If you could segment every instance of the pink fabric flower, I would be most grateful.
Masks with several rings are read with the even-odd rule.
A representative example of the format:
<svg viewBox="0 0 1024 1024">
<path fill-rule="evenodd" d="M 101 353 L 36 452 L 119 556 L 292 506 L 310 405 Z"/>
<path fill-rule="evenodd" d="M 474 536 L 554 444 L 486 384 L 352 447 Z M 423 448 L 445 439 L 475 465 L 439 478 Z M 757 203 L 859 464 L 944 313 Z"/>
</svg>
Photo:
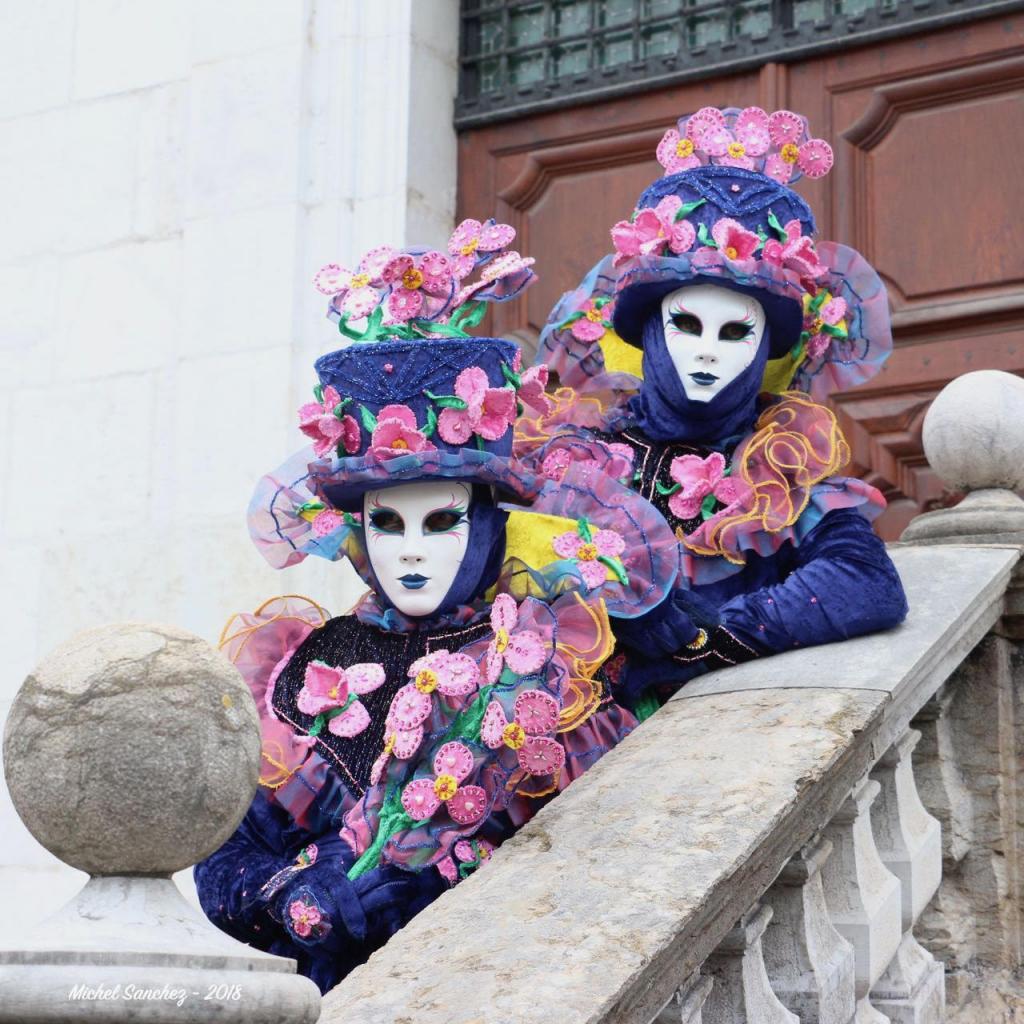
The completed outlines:
<svg viewBox="0 0 1024 1024">
<path fill-rule="evenodd" d="M 745 486 L 739 481 L 724 475 L 726 465 L 724 455 L 714 452 L 704 459 L 696 455 L 685 455 L 674 458 L 670 466 L 670 476 L 681 488 L 669 498 L 669 508 L 674 515 L 682 519 L 691 519 L 700 514 L 703 500 L 712 493 L 719 501 L 728 506 L 735 504 L 746 492 Z"/>
<path fill-rule="evenodd" d="M 385 678 L 384 668 L 378 663 L 359 663 L 346 669 L 330 666 L 320 661 L 313 661 L 306 666 L 303 686 L 297 698 L 297 707 L 306 714 L 316 716 L 341 708 L 343 713 L 329 717 L 328 730 L 335 735 L 350 738 L 364 731 L 370 723 L 369 714 L 357 697 L 371 692 L 383 685 Z"/>
<path fill-rule="evenodd" d="M 475 434 L 487 440 L 495 441 L 503 437 L 516 418 L 516 392 L 512 387 L 490 388 L 486 372 L 481 367 L 470 367 L 459 373 L 455 383 L 455 396 L 465 402 L 465 409 L 445 408 L 438 418 L 437 432 L 445 442 L 452 445 L 463 445 Z"/>
<path fill-rule="evenodd" d="M 464 786 L 459 785 L 473 770 L 474 758 L 470 749 L 462 743 L 452 742 L 443 745 L 433 760 L 434 778 L 421 778 L 408 783 L 402 793 L 401 801 L 406 813 L 416 821 L 422 821 L 432 816 L 443 803 L 452 819 L 461 824 L 471 824 L 481 818 L 487 810 L 487 794 L 483 788 L 475 785 Z"/>
<path fill-rule="evenodd" d="M 321 924 L 323 919 L 320 909 L 316 906 L 301 899 L 297 899 L 291 902 L 288 909 L 293 931 L 299 936 L 305 938 L 310 936 Z"/>
<path fill-rule="evenodd" d="M 358 319 L 368 316 L 381 300 L 385 283 L 381 276 L 384 268 L 395 255 L 395 251 L 389 247 L 378 247 L 365 254 L 355 272 L 346 269 L 337 264 L 327 264 L 318 271 L 314 278 L 314 286 L 324 294 L 331 296 L 333 305 L 343 316 Z"/>
<path fill-rule="evenodd" d="M 339 446 L 352 455 L 360 449 L 360 433 L 358 424 L 351 415 L 338 415 L 335 410 L 341 405 L 341 397 L 335 388 L 328 386 L 323 389 L 321 402 L 314 402 L 305 404 L 299 408 L 300 429 L 305 435 L 313 439 L 314 452 L 319 459 L 334 452 Z"/>
<path fill-rule="evenodd" d="M 816 313 L 813 308 L 814 297 L 809 295 L 805 297 L 805 311 L 803 329 L 808 357 L 815 360 L 825 354 L 835 336 L 846 337 L 845 317 L 848 309 L 846 301 L 840 297 L 833 297 L 827 291 L 823 297 L 825 300 Z M 827 331 L 826 326 L 835 329 L 835 334 Z"/>
<path fill-rule="evenodd" d="M 417 427 L 415 413 L 408 407 L 403 405 L 392 405 L 382 408 L 378 414 L 376 427 L 373 431 L 367 453 L 377 459 L 389 459 L 403 454 L 437 450 L 435 446 Z"/>
<path fill-rule="evenodd" d="M 544 476 L 556 483 L 561 482 L 571 465 L 575 462 L 586 468 L 624 482 L 629 480 L 633 473 L 633 450 L 627 445 L 618 442 L 601 446 L 609 456 L 606 460 L 600 460 L 591 456 L 587 448 L 555 448 L 546 455 L 542 462 L 541 470 Z"/>
<path fill-rule="evenodd" d="M 602 557 L 617 559 L 625 549 L 625 542 L 621 536 L 613 531 L 600 529 L 591 532 L 589 541 L 577 530 L 566 531 L 553 539 L 553 546 L 556 554 L 565 559 L 575 559 L 581 576 L 588 587 L 593 588 L 600 586 L 607 580 L 608 565 L 598 559 Z"/>
<path fill-rule="evenodd" d="M 800 144 L 799 139 L 804 136 L 805 126 L 799 116 L 787 111 L 777 111 L 771 118 L 784 114 L 801 122 L 799 132 L 791 121 L 781 119 L 773 128 L 773 140 L 780 139 L 778 152 L 770 154 L 766 160 L 764 170 L 765 174 L 783 184 L 788 184 L 797 169 L 811 178 L 821 178 L 829 172 L 834 162 L 834 155 L 831 146 L 823 139 L 809 139 Z"/>
<path fill-rule="evenodd" d="M 345 524 L 345 514 L 332 509 L 325 509 L 316 515 L 312 522 L 312 529 L 315 536 L 321 538 L 326 536 Z"/>
<path fill-rule="evenodd" d="M 786 237 L 785 242 L 774 239 L 766 241 L 762 253 L 763 259 L 776 265 L 795 270 L 802 278 L 816 279 L 827 273 L 829 269 L 820 262 L 811 237 L 802 235 L 802 228 L 799 220 L 793 219 L 784 226 Z"/>
<path fill-rule="evenodd" d="M 581 311 L 584 315 L 572 324 L 571 331 L 574 337 L 581 341 L 588 342 L 598 342 L 612 326 L 613 303 L 606 299 L 591 299 L 586 303 Z"/>
<path fill-rule="evenodd" d="M 495 634 L 486 654 L 486 676 L 489 683 L 497 682 L 506 664 L 515 675 L 525 675 L 539 670 L 547 659 L 547 651 L 543 640 L 539 634 L 532 630 L 523 630 L 513 633 L 519 618 L 518 608 L 514 599 L 509 594 L 498 594 L 494 601 L 490 616 L 490 622 Z"/>
<path fill-rule="evenodd" d="M 464 697 L 474 692 L 480 684 L 480 671 L 476 662 L 468 655 L 439 650 L 418 659 L 408 668 L 408 674 L 414 681 L 400 689 L 393 698 L 385 723 L 386 747 L 371 769 L 370 783 L 375 785 L 381 778 L 392 753 L 399 759 L 408 760 L 417 752 L 424 735 L 423 724 L 430 715 L 432 708 L 432 694 L 435 690 L 447 697 Z"/>
<path fill-rule="evenodd" d="M 693 140 L 686 136 L 680 136 L 678 129 L 670 128 L 665 133 L 658 145 L 656 155 L 659 162 L 665 169 L 665 174 L 670 175 L 702 165 L 702 161 L 696 150 Z"/>
<path fill-rule="evenodd" d="M 438 862 L 437 867 L 440 872 L 452 885 L 459 880 L 460 872 L 455 862 L 457 860 L 462 864 L 478 867 L 489 860 L 495 848 L 491 843 L 483 839 L 473 839 L 472 841 L 466 840 L 459 840 L 454 846 L 454 858 L 449 856 Z"/>
<path fill-rule="evenodd" d="M 388 309 L 393 322 L 405 322 L 417 316 L 433 316 L 440 312 L 448 303 L 453 293 L 455 278 L 451 261 L 443 253 L 431 251 L 418 256 L 402 253 L 394 256 L 384 268 L 381 275 L 384 281 L 394 287 L 388 301 Z"/>
<path fill-rule="evenodd" d="M 460 306 L 471 298 L 502 300 L 513 295 L 536 278 L 531 268 L 535 262 L 534 258 L 521 256 L 517 251 L 509 251 L 498 256 L 483 267 L 479 280 L 461 288 L 453 305 Z"/>
<path fill-rule="evenodd" d="M 612 228 L 611 232 L 616 254 L 613 265 L 619 265 L 629 259 L 638 256 L 661 255 L 666 245 L 672 253 L 681 254 L 691 249 L 696 237 L 696 232 L 692 224 L 686 219 L 674 220 L 683 203 L 679 196 L 672 195 L 664 198 L 653 208 L 644 209 L 637 213 L 633 221 L 620 221 Z"/>
<path fill-rule="evenodd" d="M 516 392 L 519 400 L 539 413 L 547 413 L 551 407 L 551 400 L 547 397 L 546 392 L 549 376 L 549 368 L 544 364 L 538 364 L 522 371 L 521 367 L 522 361 L 521 352 L 517 349 L 513 362 L 512 370 L 520 377 L 520 384 Z"/>
<path fill-rule="evenodd" d="M 720 120 L 709 113 L 695 123 L 692 132 L 696 148 L 714 159 L 718 165 L 752 169 L 756 166 L 753 158 L 765 155 L 770 147 L 769 117 L 763 109 L 749 106 L 737 114 L 732 130 L 727 127 L 724 116 L 717 110 Z"/>
<path fill-rule="evenodd" d="M 481 738 L 489 748 L 496 749 L 504 745 L 515 751 L 520 766 L 527 774 L 536 775 L 552 774 L 561 768 L 565 761 L 565 750 L 553 737 L 559 721 L 560 707 L 555 699 L 542 691 L 534 689 L 521 692 L 514 701 L 514 719 L 510 724 L 500 702 L 492 699 L 485 712 L 481 727 Z"/>
<path fill-rule="evenodd" d="M 752 258 L 761 241 L 758 235 L 746 229 L 736 220 L 729 218 L 721 218 L 712 226 L 711 235 L 718 247 L 719 252 L 730 262 L 739 262 Z"/>
<path fill-rule="evenodd" d="M 478 261 L 477 253 L 489 254 L 507 247 L 515 238 L 515 229 L 509 225 L 496 223 L 493 218 L 483 223 L 473 219 L 465 219 L 456 227 L 447 244 L 447 251 L 453 258 L 453 267 L 455 276 L 461 279 L 471 274 Z"/>
</svg>

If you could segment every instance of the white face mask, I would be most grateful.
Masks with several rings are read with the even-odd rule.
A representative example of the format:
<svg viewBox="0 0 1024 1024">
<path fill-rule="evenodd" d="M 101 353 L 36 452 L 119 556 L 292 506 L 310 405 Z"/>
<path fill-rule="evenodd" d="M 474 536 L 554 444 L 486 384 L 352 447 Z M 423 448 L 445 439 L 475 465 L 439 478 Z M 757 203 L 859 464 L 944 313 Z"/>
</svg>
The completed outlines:
<svg viewBox="0 0 1024 1024">
<path fill-rule="evenodd" d="M 698 285 L 682 288 L 665 296 L 662 301 L 661 311 L 667 348 L 687 397 L 693 401 L 708 402 L 734 380 L 753 362 L 764 332 L 765 314 L 762 305 L 753 297 L 713 285 Z"/>
<path fill-rule="evenodd" d="M 470 526 L 467 515 L 472 492 L 469 485 L 456 481 L 423 481 L 365 493 L 363 505 L 363 523 L 370 564 L 385 595 L 400 612 L 413 617 L 426 617 L 437 610 L 451 586 L 465 557 Z"/>
</svg>

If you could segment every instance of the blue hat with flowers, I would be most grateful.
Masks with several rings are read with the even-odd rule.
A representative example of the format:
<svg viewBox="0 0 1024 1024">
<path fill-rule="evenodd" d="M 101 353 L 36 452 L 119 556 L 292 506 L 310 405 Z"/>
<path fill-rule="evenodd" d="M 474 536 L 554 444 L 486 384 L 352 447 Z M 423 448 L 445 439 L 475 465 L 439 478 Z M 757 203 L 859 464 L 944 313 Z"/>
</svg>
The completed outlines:
<svg viewBox="0 0 1024 1024">
<path fill-rule="evenodd" d="M 607 367 L 594 355 L 594 341 L 609 352 L 611 340 L 641 347 L 643 326 L 666 294 L 690 283 L 712 283 L 755 296 L 765 309 L 772 341 L 763 389 L 775 392 L 797 387 L 822 397 L 875 376 L 893 346 L 885 285 L 867 261 L 848 246 L 815 240 L 815 221 L 810 207 L 790 186 L 802 176 L 823 178 L 835 160 L 827 141 L 810 137 L 806 119 L 790 111 L 707 107 L 685 117 L 665 133 L 655 152 L 665 174 L 643 192 L 631 217 L 611 228 L 615 252 L 587 276 L 593 287 L 584 298 L 579 291 L 567 294 L 554 310 L 542 335 L 541 352 L 564 379 L 600 376 Z"/>
</svg>

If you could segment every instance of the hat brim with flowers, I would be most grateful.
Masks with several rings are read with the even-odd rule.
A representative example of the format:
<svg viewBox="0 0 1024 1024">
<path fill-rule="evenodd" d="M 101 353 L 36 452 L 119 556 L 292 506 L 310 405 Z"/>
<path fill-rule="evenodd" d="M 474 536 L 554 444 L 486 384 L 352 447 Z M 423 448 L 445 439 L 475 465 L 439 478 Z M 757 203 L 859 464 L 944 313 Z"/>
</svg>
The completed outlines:
<svg viewBox="0 0 1024 1024">
<path fill-rule="evenodd" d="M 753 295 L 762 304 L 771 327 L 771 351 L 764 387 L 777 392 L 797 387 L 823 399 L 832 391 L 861 383 L 875 375 L 893 347 L 885 286 L 873 268 L 855 250 L 837 243 L 814 241 L 814 213 L 789 186 L 802 175 L 821 177 L 832 167 L 833 155 L 826 141 L 809 138 L 806 119 L 788 110 L 769 114 L 754 106 L 743 110 L 704 108 L 665 133 L 656 153 L 666 173 L 643 193 L 631 217 L 612 227 L 615 254 L 611 261 L 613 288 L 604 272 L 602 293 L 580 298 L 572 310 L 566 307 L 567 294 L 553 313 L 543 336 L 548 349 L 578 352 L 587 333 L 605 349 L 605 331 L 632 345 L 641 346 L 643 326 L 666 294 L 688 284 L 711 283 Z M 600 361 L 591 351 L 587 376 L 601 375 Z M 596 319 L 595 303 L 602 303 L 603 323 L 581 325 L 581 318 Z"/>
</svg>

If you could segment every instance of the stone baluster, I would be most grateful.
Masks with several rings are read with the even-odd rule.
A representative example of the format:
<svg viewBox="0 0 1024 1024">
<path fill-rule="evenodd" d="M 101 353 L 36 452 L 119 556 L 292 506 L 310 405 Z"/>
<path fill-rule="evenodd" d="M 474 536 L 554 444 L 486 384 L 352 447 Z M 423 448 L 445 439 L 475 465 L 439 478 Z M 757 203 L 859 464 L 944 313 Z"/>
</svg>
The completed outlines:
<svg viewBox="0 0 1024 1024">
<path fill-rule="evenodd" d="M 855 953 L 856 1024 L 883 1024 L 888 1019 L 870 1004 L 869 993 L 896 954 L 902 938 L 900 882 L 881 862 L 872 832 L 871 807 L 880 790 L 879 782 L 865 778 L 854 790 L 825 829 L 824 837 L 832 842 L 834 851 L 822 867 L 822 881 L 831 920 L 839 933 L 853 946 Z"/>
<path fill-rule="evenodd" d="M 1024 949 L 1024 851 L 1020 840 L 1024 786 L 1021 772 L 1023 727 L 1020 699 L 1024 683 L 1024 565 L 1020 562 L 1005 595 L 1003 615 L 990 634 L 970 655 L 919 719 L 925 734 L 926 781 L 921 797 L 951 831 L 945 842 L 943 879 L 937 896 L 921 917 L 916 931 L 924 944 L 946 963 L 948 1000 L 956 1004 L 961 990 L 974 983 L 968 965 L 1014 970 L 1020 966 Z M 932 468 L 953 491 L 967 492 L 960 504 L 919 515 L 908 525 L 900 542 L 917 545 L 998 544 L 1024 548 L 1024 500 L 1016 493 L 1024 488 L 1024 380 L 1002 371 L 984 370 L 965 374 L 944 387 L 927 412 L 922 431 L 925 453 Z"/>
<path fill-rule="evenodd" d="M 772 909 L 766 904 L 755 904 L 726 936 L 701 969 L 714 980 L 714 984 L 703 1008 L 703 1024 L 799 1024 L 799 1018 L 781 1003 L 771 988 L 762 952 L 762 938 L 772 916 Z"/>
<path fill-rule="evenodd" d="M 912 754 L 921 737 L 919 732 L 910 729 L 881 758 L 870 775 L 882 787 L 871 813 L 874 837 L 882 862 L 899 879 L 902 897 L 901 914 L 903 937 L 896 955 L 884 974 L 873 986 L 871 994 L 873 1005 L 889 1017 L 893 1024 L 941 1024 L 945 1011 L 943 966 L 915 939 L 912 929 L 926 906 L 938 890 L 942 873 L 941 832 L 939 822 L 926 811 L 918 794 L 912 766 Z"/>
<path fill-rule="evenodd" d="M 169 876 L 209 855 L 233 833 L 252 800 L 259 772 L 260 730 L 255 703 L 237 670 L 198 636 L 156 625 L 119 625 L 78 633 L 42 662 L 26 680 L 12 704 L 4 736 L 4 769 L 14 807 L 34 836 L 57 857 L 92 876 L 77 896 L 51 918 L 26 931 L 17 948 L 0 951 L 0 1024 L 88 1021 L 190 1024 L 215 1019 L 222 1024 L 313 1024 L 320 1014 L 320 993 L 310 980 L 295 974 L 296 961 L 273 956 L 229 938 L 186 902 Z"/>
<path fill-rule="evenodd" d="M 854 949 L 835 928 L 829 918 L 822 881 L 821 868 L 832 852 L 832 842 L 819 839 L 810 843 L 789 861 L 764 898 L 775 912 L 763 939 L 764 959 L 773 990 L 781 1002 L 805 1024 L 848 1024 L 855 1011 Z"/>
<path fill-rule="evenodd" d="M 713 980 L 697 971 L 693 973 L 675 993 L 670 1001 L 653 1020 L 651 1024 L 703 1024 L 702 1009 L 713 986 Z"/>
</svg>

